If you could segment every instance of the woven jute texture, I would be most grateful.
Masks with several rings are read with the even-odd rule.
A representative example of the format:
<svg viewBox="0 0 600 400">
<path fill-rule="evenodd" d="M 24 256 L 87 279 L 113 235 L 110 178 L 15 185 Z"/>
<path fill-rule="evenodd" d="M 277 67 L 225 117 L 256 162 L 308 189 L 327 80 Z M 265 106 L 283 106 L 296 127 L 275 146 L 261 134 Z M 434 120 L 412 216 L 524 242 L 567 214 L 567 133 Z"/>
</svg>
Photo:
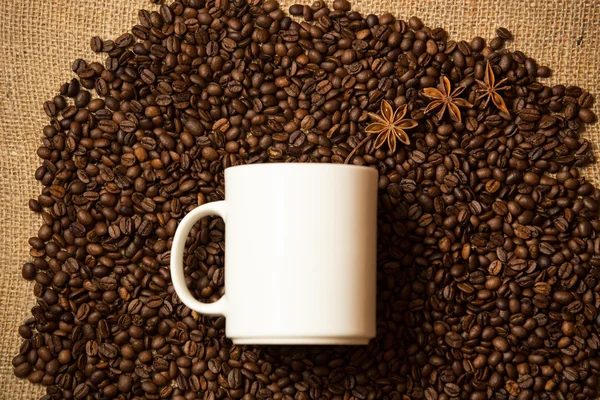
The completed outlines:
<svg viewBox="0 0 600 400">
<path fill-rule="evenodd" d="M 0 0 L 0 399 L 15 400 L 39 398 L 44 392 L 42 388 L 13 377 L 11 359 L 17 352 L 21 341 L 17 333 L 18 325 L 30 315 L 29 310 L 35 303 L 31 285 L 20 277 L 21 265 L 29 259 L 27 240 L 37 232 L 41 221 L 26 208 L 28 199 L 37 195 L 40 188 L 32 176 L 39 163 L 35 153 L 40 143 L 41 130 L 47 120 L 42 110 L 42 101 L 53 98 L 60 84 L 72 78 L 70 64 L 76 58 L 101 61 L 89 50 L 90 37 L 96 35 L 105 38 L 115 38 L 135 24 L 138 9 L 157 7 L 146 0 L 36 0 L 32 1 Z M 504 26 L 514 33 L 515 39 L 508 47 L 520 50 L 537 60 L 539 64 L 551 67 L 554 73 L 548 82 L 578 85 L 600 96 L 600 2 L 593 0 L 360 0 L 353 3 L 353 8 L 361 12 L 378 14 L 388 12 L 405 20 L 416 14 L 430 27 L 444 27 L 454 40 L 471 40 L 475 35 L 491 40 L 497 27 Z M 595 124 L 583 134 L 593 142 L 597 156 L 600 142 L 600 124 Z M 596 166 L 586 169 L 587 177 L 600 184 L 600 167 Z M 284 9 L 293 3 L 285 0 Z M 595 113 L 600 114 L 600 109 L 596 104 Z"/>
</svg>

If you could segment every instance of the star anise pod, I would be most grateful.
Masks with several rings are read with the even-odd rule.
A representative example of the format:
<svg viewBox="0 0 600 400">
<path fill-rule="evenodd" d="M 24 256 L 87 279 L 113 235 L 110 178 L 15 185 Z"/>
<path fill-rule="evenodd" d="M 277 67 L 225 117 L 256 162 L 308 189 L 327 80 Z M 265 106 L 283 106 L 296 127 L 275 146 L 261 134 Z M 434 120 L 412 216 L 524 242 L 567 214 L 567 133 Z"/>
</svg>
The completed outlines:
<svg viewBox="0 0 600 400">
<path fill-rule="evenodd" d="M 374 147 L 379 148 L 387 141 L 389 148 L 393 154 L 396 148 L 396 142 L 397 140 L 406 145 L 410 145 L 410 140 L 405 130 L 414 128 L 419 124 L 415 121 L 410 119 L 404 119 L 407 110 L 407 106 L 403 105 L 395 111 L 387 100 L 382 100 L 380 115 L 368 112 L 369 117 L 375 121 L 365 128 L 365 133 L 377 135 Z"/>
<path fill-rule="evenodd" d="M 437 118 L 441 120 L 447 108 L 452 121 L 459 122 L 462 120 L 459 107 L 473 107 L 467 100 L 458 97 L 465 89 L 465 87 L 458 87 L 451 91 L 451 84 L 447 77 L 443 76 L 437 88 L 427 88 L 423 89 L 424 95 L 434 100 L 429 103 L 425 110 L 426 114 L 438 109 Z"/>
<path fill-rule="evenodd" d="M 481 105 L 485 108 L 490 100 L 490 99 L 499 110 L 505 113 L 510 114 L 503 99 L 497 92 L 509 89 L 509 86 L 502 86 L 503 83 L 507 81 L 507 77 L 495 84 L 495 76 L 492 68 L 488 60 L 486 67 L 484 81 L 476 80 L 480 87 L 477 92 L 482 94 L 478 96 L 476 100 L 485 99 Z"/>
<path fill-rule="evenodd" d="M 380 115 L 369 112 L 368 115 L 374 121 L 365 128 L 365 132 L 369 134 L 362 142 L 357 145 L 347 157 L 345 162 L 348 162 L 352 156 L 370 137 L 370 135 L 377 135 L 375 142 L 375 148 L 380 148 L 386 141 L 391 152 L 394 153 L 396 149 L 396 142 L 397 140 L 406 145 L 410 145 L 410 140 L 405 130 L 411 129 L 419 125 L 416 121 L 409 119 L 404 119 L 408 107 L 404 105 L 394 111 L 390 103 L 386 100 L 382 100 L 380 108 Z"/>
</svg>

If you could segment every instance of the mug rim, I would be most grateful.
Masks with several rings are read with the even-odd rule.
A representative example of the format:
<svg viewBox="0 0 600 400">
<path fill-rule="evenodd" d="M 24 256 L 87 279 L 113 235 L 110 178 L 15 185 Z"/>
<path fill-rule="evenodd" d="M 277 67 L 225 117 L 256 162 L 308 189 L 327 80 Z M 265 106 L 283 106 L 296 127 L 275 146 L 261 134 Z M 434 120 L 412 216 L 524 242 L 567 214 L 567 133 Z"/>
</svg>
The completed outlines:
<svg viewBox="0 0 600 400">
<path fill-rule="evenodd" d="M 362 170 L 367 171 L 371 170 L 378 174 L 377 168 L 366 166 L 346 164 L 326 163 L 300 163 L 296 162 L 292 163 L 278 162 L 276 163 L 263 163 L 247 164 L 232 166 L 224 170 L 224 172 L 237 170 L 243 168 L 275 168 L 273 167 L 290 169 L 303 168 L 310 168 L 341 169 L 339 170 L 347 169 Z"/>
</svg>

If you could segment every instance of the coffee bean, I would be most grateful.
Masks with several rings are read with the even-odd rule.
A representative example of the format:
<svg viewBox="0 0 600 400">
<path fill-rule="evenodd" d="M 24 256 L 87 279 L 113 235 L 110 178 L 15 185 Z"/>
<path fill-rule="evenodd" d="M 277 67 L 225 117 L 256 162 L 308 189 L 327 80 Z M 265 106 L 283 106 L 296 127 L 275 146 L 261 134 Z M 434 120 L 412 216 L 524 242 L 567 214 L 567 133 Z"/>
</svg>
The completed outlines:
<svg viewBox="0 0 600 400">
<path fill-rule="evenodd" d="M 495 348 L 499 351 L 504 352 L 508 351 L 510 348 L 510 346 L 506 338 L 498 336 L 492 340 L 492 343 L 494 347 Z"/>
<path fill-rule="evenodd" d="M 73 397 L 77 400 L 85 399 L 89 392 L 89 388 L 88 384 L 84 383 L 81 383 L 74 388 L 73 393 Z"/>
<path fill-rule="evenodd" d="M 240 370 L 236 368 L 233 368 L 229 373 L 227 379 L 228 384 L 231 389 L 235 389 L 239 388 L 242 384 L 242 374 Z"/>
<path fill-rule="evenodd" d="M 98 53 L 102 51 L 102 39 L 99 37 L 96 36 L 91 39 L 90 46 L 92 51 Z"/>
<path fill-rule="evenodd" d="M 36 371 L 31 372 L 27 377 L 30 382 L 33 383 L 41 383 L 44 377 L 44 371 L 40 370 L 36 370 Z"/>
<path fill-rule="evenodd" d="M 31 280 L 35 279 L 36 275 L 36 269 L 34 264 L 30 263 L 25 263 L 22 267 L 22 277 L 27 280 L 31 281 Z"/>
<path fill-rule="evenodd" d="M 459 348 L 461 347 L 463 342 L 461 337 L 458 333 L 454 332 L 447 332 L 445 336 L 445 341 L 450 347 L 455 348 Z"/>
<path fill-rule="evenodd" d="M 520 113 L 520 117 L 524 120 L 527 121 L 537 121 L 540 117 L 540 113 L 537 109 L 531 108 L 523 108 Z"/>
<path fill-rule="evenodd" d="M 453 383 L 446 383 L 444 386 L 444 393 L 451 397 L 456 397 L 459 395 L 460 391 L 460 387 L 457 385 Z"/>
<path fill-rule="evenodd" d="M 118 389 L 121 393 L 125 393 L 129 392 L 132 388 L 133 384 L 133 379 L 131 375 L 125 374 L 119 375 L 117 387 Z"/>
<path fill-rule="evenodd" d="M 501 27 L 496 30 L 496 35 L 502 39 L 505 40 L 511 40 L 512 38 L 512 34 L 505 28 Z"/>
<path fill-rule="evenodd" d="M 295 16 L 299 16 L 303 14 L 304 10 L 304 6 L 297 4 L 290 6 L 289 11 L 290 14 Z"/>
<path fill-rule="evenodd" d="M 26 378 L 31 372 L 32 368 L 30 364 L 26 362 L 24 362 L 15 367 L 14 371 L 13 371 L 15 375 L 19 378 Z"/>
<path fill-rule="evenodd" d="M 584 108 L 579 110 L 578 115 L 582 122 L 587 123 L 591 123 L 595 121 L 596 117 L 594 113 L 590 109 Z"/>
</svg>

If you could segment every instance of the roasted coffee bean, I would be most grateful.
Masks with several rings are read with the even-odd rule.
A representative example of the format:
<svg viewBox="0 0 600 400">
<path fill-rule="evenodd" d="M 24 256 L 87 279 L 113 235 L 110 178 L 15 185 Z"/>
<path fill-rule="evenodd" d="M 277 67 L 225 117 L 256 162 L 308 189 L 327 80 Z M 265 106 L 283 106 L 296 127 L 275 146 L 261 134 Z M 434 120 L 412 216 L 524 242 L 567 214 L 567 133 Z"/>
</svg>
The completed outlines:
<svg viewBox="0 0 600 400">
<path fill-rule="evenodd" d="M 73 391 L 73 395 L 74 399 L 79 400 L 86 398 L 89 392 L 90 388 L 88 384 L 86 383 L 81 383 L 75 387 Z"/>
<path fill-rule="evenodd" d="M 501 27 L 496 30 L 496 35 L 500 38 L 504 40 L 511 40 L 512 38 L 512 34 L 505 28 Z"/>
<path fill-rule="evenodd" d="M 96 36 L 94 37 L 92 37 L 90 44 L 91 50 L 97 53 L 101 52 L 102 50 L 102 40 L 100 37 Z"/>
</svg>

